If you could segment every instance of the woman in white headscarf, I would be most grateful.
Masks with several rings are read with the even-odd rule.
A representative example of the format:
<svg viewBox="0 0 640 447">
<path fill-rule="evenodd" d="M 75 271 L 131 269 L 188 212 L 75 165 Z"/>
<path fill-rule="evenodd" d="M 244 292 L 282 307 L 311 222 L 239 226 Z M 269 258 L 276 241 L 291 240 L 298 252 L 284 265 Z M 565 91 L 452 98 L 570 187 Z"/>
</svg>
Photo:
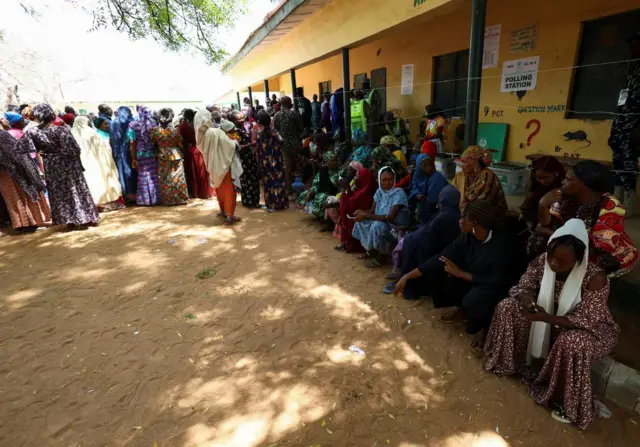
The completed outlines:
<svg viewBox="0 0 640 447">
<path fill-rule="evenodd" d="M 584 221 L 573 218 L 551 236 L 545 253 L 532 262 L 518 284 L 510 290 L 510 297 L 500 302 L 495 311 L 484 349 L 488 359 L 485 366 L 487 370 L 502 376 L 518 374 L 527 379 L 530 394 L 537 403 L 553 408 L 552 415 L 558 421 L 575 424 L 585 430 L 595 416 L 591 383 L 591 367 L 616 346 L 619 330 L 607 307 L 610 285 L 605 273 L 594 263 L 589 262 L 589 239 Z"/>
<path fill-rule="evenodd" d="M 214 126 L 210 112 L 206 110 L 200 110 L 194 118 L 194 128 L 196 132 L 196 146 L 202 152 L 207 169 L 209 173 L 211 187 L 215 189 L 221 211 L 219 215 L 227 220 L 227 223 L 232 224 L 240 219 L 234 216 L 237 192 L 240 188 L 240 178 L 243 172 L 240 159 L 236 151 L 237 143 L 228 137 L 226 133 L 234 128 L 233 124 L 223 119 L 219 129 Z"/>
<path fill-rule="evenodd" d="M 100 211 L 110 211 L 123 208 L 124 204 L 118 171 L 113 158 L 109 141 L 101 137 L 91 125 L 88 117 L 80 116 L 75 119 L 71 132 L 81 150 L 80 157 L 84 171 L 84 176 L 89 188 L 93 200 Z"/>
</svg>

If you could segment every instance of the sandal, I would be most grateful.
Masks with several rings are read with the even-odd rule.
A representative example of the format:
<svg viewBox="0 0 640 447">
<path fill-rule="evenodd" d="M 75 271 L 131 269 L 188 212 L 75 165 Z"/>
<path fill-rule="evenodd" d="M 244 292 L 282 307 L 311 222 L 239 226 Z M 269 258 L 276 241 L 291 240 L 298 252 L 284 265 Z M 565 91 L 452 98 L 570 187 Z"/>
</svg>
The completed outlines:
<svg viewBox="0 0 640 447">
<path fill-rule="evenodd" d="M 365 264 L 365 266 L 366 268 L 371 269 L 377 268 L 382 266 L 382 264 L 376 259 L 374 258 Z"/>
<path fill-rule="evenodd" d="M 362 260 L 366 260 L 371 258 L 371 256 L 367 253 L 366 252 L 357 256 L 357 259 Z"/>
<path fill-rule="evenodd" d="M 390 295 L 394 293 L 396 282 L 391 281 L 390 283 L 389 281 L 383 289 L 383 293 L 387 295 Z"/>
<path fill-rule="evenodd" d="M 468 320 L 467 319 L 462 312 L 461 309 L 456 309 L 455 311 L 451 311 L 440 316 L 440 321 L 444 323 L 466 322 Z"/>
<path fill-rule="evenodd" d="M 218 212 L 216 215 L 216 217 L 221 218 L 225 218 L 227 217 L 225 213 L 223 212 Z"/>
<path fill-rule="evenodd" d="M 339 246 L 335 246 L 334 249 L 335 250 L 339 252 L 343 252 L 346 251 L 346 247 L 343 245 L 337 245 Z"/>
<path fill-rule="evenodd" d="M 558 406 L 558 407 L 553 410 L 552 410 L 551 414 L 553 419 L 559 422 L 566 424 L 570 424 L 572 423 L 570 419 L 567 416 L 564 410 L 564 408 Z"/>
</svg>

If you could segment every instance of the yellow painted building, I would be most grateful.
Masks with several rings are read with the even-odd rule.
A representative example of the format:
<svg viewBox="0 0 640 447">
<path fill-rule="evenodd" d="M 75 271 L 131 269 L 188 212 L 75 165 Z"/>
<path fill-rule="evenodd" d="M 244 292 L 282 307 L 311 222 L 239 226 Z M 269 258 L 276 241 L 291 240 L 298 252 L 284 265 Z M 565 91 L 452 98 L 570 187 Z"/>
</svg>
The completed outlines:
<svg viewBox="0 0 640 447">
<path fill-rule="evenodd" d="M 374 69 L 386 69 L 386 110 L 396 109 L 411 122 L 411 135 L 415 137 L 425 104 L 454 104 L 447 112 L 449 116 L 463 115 L 467 68 L 465 55 L 470 43 L 471 0 L 285 0 L 228 63 L 225 71 L 232 76 L 234 89 L 245 92 L 250 85 L 254 96 L 264 102 L 263 80 L 269 80 L 270 92 L 292 94 L 289 69 L 295 69 L 297 87 L 304 87 L 307 98 L 320 91 L 320 83 L 329 83 L 332 91 L 343 86 L 341 48 L 349 48 L 350 88 L 354 87 L 354 76 L 365 74 L 371 80 Z M 620 89 L 628 66 L 625 45 L 631 29 L 640 30 L 640 3 L 636 0 L 487 0 L 486 28 L 501 25 L 495 67 L 483 69 L 480 108 L 480 122 L 508 124 L 506 160 L 524 161 L 527 154 L 544 153 L 610 161 L 611 152 L 607 143 Z M 513 92 L 500 92 L 504 62 L 539 56 L 536 87 L 523 95 Z M 402 95 L 401 88 L 403 65 L 414 65 L 412 94 Z"/>
</svg>

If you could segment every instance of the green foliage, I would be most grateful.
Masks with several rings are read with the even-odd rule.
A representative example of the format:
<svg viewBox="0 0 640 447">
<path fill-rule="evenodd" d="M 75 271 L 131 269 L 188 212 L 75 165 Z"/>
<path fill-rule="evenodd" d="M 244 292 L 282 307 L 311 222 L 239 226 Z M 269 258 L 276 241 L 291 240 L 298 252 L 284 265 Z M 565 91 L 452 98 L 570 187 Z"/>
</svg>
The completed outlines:
<svg viewBox="0 0 640 447">
<path fill-rule="evenodd" d="M 91 10 L 94 20 L 94 29 L 98 29 L 113 26 L 119 31 L 126 33 L 132 40 L 150 37 L 167 49 L 174 51 L 184 50 L 203 55 L 210 64 L 222 61 L 228 54 L 217 42 L 217 37 L 230 29 L 246 7 L 246 0 L 97 0 L 97 5 Z M 78 6 L 79 0 L 66 0 Z"/>
</svg>

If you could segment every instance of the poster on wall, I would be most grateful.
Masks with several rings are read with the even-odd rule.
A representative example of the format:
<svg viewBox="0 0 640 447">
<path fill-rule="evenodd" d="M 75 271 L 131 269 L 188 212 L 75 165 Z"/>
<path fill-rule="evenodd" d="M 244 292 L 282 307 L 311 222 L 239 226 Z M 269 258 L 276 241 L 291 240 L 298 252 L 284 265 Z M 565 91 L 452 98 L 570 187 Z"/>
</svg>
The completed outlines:
<svg viewBox="0 0 640 447">
<path fill-rule="evenodd" d="M 501 25 L 493 25 L 485 28 L 483 58 L 483 64 L 482 68 L 484 69 L 497 67 L 499 52 L 501 29 Z"/>
<path fill-rule="evenodd" d="M 510 52 L 520 52 L 529 51 L 535 49 L 536 44 L 538 35 L 538 24 L 532 26 L 513 31 L 510 34 Z"/>
<path fill-rule="evenodd" d="M 541 56 L 534 56 L 528 58 L 506 61 L 503 64 L 501 87 L 501 92 L 513 92 L 527 90 L 532 90 L 536 88 L 539 62 Z"/>
<path fill-rule="evenodd" d="M 402 65 L 401 91 L 401 95 L 413 95 L 414 77 L 414 64 Z"/>
</svg>

